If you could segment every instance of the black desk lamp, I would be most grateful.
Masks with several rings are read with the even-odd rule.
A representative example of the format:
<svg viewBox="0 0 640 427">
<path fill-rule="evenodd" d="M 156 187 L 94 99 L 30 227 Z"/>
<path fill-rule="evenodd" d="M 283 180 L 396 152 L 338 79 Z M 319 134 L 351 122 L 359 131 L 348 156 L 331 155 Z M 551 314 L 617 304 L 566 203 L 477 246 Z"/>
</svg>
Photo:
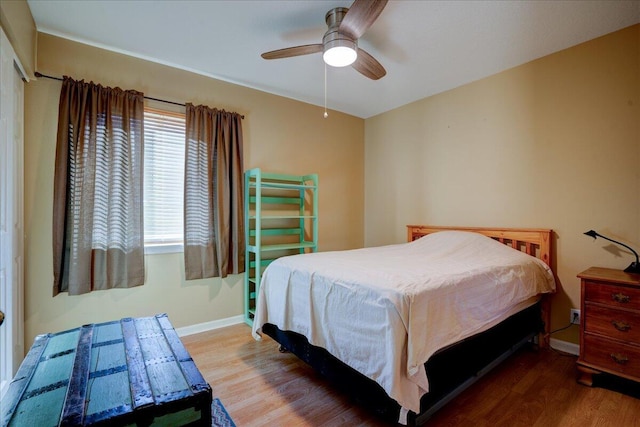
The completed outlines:
<svg viewBox="0 0 640 427">
<path fill-rule="evenodd" d="M 639 257 L 637 252 L 630 247 L 622 243 L 609 238 L 602 235 L 593 230 L 583 233 L 594 238 L 594 241 L 598 236 L 606 240 L 610 241 L 614 243 L 622 246 L 628 249 L 635 255 L 636 261 L 631 263 L 632 264 L 623 271 L 623 272 L 640 274 L 640 262 Z"/>
</svg>

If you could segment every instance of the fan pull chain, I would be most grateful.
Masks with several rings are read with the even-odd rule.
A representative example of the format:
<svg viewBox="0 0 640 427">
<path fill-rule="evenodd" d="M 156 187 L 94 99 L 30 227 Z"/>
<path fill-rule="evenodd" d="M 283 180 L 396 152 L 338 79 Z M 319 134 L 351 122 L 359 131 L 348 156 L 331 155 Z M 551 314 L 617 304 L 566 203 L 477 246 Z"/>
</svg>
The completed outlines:
<svg viewBox="0 0 640 427">
<path fill-rule="evenodd" d="M 325 119 L 328 118 L 327 105 L 327 65 L 325 62 L 324 67 L 324 115 L 323 115 Z"/>
</svg>

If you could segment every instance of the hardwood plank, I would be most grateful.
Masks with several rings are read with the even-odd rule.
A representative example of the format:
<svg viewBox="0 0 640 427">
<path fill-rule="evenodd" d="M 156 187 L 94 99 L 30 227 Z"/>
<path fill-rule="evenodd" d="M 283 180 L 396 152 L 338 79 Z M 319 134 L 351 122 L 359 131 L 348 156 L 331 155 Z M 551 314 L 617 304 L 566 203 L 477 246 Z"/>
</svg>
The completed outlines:
<svg viewBox="0 0 640 427">
<path fill-rule="evenodd" d="M 220 398 L 229 413 L 239 427 L 286 425 L 291 426 L 369 426 L 374 427 L 387 425 L 357 405 L 293 355 L 277 351 L 277 344 L 266 336 L 260 343 L 254 340 L 247 325 L 241 324 L 199 334 L 182 337 L 182 341 L 213 390 L 214 397 Z M 605 427 L 640 426 L 640 399 L 609 389 L 583 386 L 576 382 L 576 357 L 563 355 L 548 349 L 539 350 L 523 349 L 515 354 L 435 414 L 429 422 L 428 426 L 464 426 L 485 427 L 508 426 L 601 426 Z M 635 395 L 640 397 L 640 385 Z"/>
</svg>

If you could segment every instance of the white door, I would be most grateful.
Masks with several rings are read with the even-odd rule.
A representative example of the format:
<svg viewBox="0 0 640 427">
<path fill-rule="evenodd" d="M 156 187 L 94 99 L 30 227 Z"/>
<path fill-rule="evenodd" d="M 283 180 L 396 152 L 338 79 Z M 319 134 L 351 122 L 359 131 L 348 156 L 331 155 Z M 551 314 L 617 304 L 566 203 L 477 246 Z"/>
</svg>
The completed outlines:
<svg viewBox="0 0 640 427">
<path fill-rule="evenodd" d="M 23 172 L 24 86 L 22 68 L 12 47 L 4 32 L 0 27 L 0 250 L 0 309 L 4 314 L 4 321 L 0 326 L 0 397 L 6 390 L 9 382 L 17 370 L 24 356 L 24 339 L 23 324 L 24 320 L 23 303 Z"/>
</svg>

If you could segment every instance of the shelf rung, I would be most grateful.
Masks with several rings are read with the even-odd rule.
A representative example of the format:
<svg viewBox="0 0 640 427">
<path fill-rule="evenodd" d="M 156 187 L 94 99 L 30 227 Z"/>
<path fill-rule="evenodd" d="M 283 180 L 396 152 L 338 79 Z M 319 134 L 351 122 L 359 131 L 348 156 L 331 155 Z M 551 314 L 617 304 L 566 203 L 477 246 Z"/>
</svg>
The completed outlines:
<svg viewBox="0 0 640 427">
<path fill-rule="evenodd" d="M 300 197 L 286 197 L 268 196 L 264 196 L 260 198 L 262 203 L 275 204 L 292 204 L 299 205 L 302 200 Z M 255 204 L 257 200 L 257 196 L 250 196 L 250 203 Z"/>
<path fill-rule="evenodd" d="M 267 245 L 262 245 L 261 251 L 272 251 L 281 250 L 296 249 L 311 248 L 315 248 L 316 244 L 312 242 L 298 242 L 294 243 L 279 244 Z"/>
<path fill-rule="evenodd" d="M 279 219 L 314 219 L 317 217 L 314 215 L 264 215 L 260 216 L 261 221 L 262 220 Z M 253 220 L 257 219 L 257 215 L 250 215 L 248 219 Z"/>
<path fill-rule="evenodd" d="M 262 259 L 260 263 L 261 268 L 262 267 L 265 267 L 275 260 L 276 259 Z M 249 266 L 251 268 L 255 268 L 256 266 L 256 262 L 254 261 L 250 261 Z"/>
<path fill-rule="evenodd" d="M 289 235 L 294 235 L 301 234 L 303 230 L 300 228 L 276 228 L 272 229 L 261 229 L 261 235 L 266 236 Z M 257 235 L 257 230 L 250 230 L 249 235 L 253 237 Z"/>
<path fill-rule="evenodd" d="M 259 186 L 264 189 L 265 188 L 292 189 L 290 190 L 311 189 L 315 189 L 317 185 L 313 184 L 292 183 L 276 182 L 266 182 L 262 181 Z M 258 184 L 254 181 L 250 181 L 249 186 L 252 188 L 256 188 Z"/>
</svg>

